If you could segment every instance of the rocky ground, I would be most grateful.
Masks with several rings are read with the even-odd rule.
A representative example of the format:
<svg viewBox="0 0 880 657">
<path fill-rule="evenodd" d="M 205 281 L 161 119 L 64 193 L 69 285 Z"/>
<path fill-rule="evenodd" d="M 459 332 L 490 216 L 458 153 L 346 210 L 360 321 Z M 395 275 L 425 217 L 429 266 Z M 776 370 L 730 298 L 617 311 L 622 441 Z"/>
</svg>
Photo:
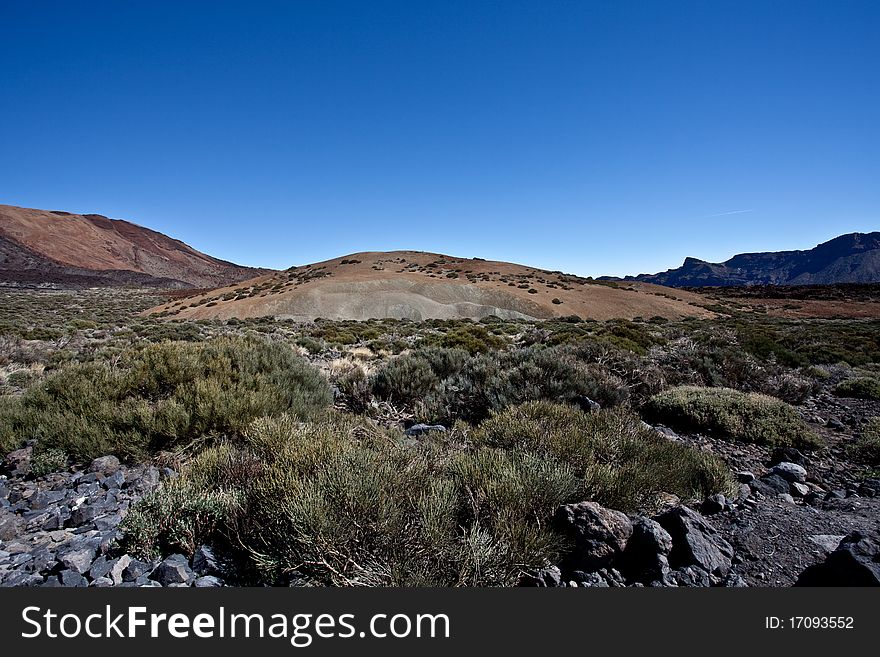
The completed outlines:
<svg viewBox="0 0 880 657">
<path fill-rule="evenodd" d="M 173 471 L 150 466 L 124 467 L 112 456 L 97 459 L 85 470 L 52 474 L 35 478 L 28 477 L 30 447 L 9 454 L 5 463 L 6 474 L 0 478 L 0 586 L 66 586 L 70 587 L 101 586 L 221 586 L 223 581 L 215 576 L 218 569 L 210 548 L 202 547 L 191 560 L 181 555 L 171 555 L 165 559 L 146 562 L 121 552 L 118 547 L 119 525 L 132 504 L 157 486 L 164 477 L 174 476 Z"/>
</svg>

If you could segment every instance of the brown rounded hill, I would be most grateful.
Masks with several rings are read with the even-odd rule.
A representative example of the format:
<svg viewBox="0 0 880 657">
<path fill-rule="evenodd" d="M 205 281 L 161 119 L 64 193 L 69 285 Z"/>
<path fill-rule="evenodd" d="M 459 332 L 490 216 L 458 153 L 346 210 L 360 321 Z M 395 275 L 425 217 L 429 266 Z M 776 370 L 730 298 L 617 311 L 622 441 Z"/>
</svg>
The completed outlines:
<svg viewBox="0 0 880 657">
<path fill-rule="evenodd" d="M 544 319 L 573 315 L 594 320 L 659 316 L 671 319 L 693 316 L 708 317 L 714 314 L 699 305 L 706 302 L 699 294 L 643 283 L 598 281 L 511 263 L 454 257 L 417 251 L 363 252 L 253 278 L 245 282 L 171 301 L 146 312 L 169 318 L 192 319 L 273 317 L 307 322 L 318 318 L 363 320 L 376 318 L 421 319 L 479 319 L 491 315 L 509 319 Z"/>
</svg>

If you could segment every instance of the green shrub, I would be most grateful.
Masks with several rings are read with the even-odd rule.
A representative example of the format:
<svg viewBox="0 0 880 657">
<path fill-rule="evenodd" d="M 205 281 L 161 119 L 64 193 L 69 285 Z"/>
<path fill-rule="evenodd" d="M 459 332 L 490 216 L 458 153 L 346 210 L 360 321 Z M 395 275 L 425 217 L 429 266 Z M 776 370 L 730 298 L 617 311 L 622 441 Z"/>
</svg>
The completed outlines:
<svg viewBox="0 0 880 657">
<path fill-rule="evenodd" d="M 873 417 L 862 428 L 859 434 L 849 448 L 849 452 L 854 458 L 871 466 L 876 467 L 880 466 L 880 417 Z"/>
<path fill-rule="evenodd" d="M 78 459 L 89 459 L 112 452 L 121 457 L 141 457 L 150 452 L 177 447 L 200 437 L 239 433 L 256 417 L 290 412 L 307 413 L 328 405 L 332 399 L 328 384 L 321 374 L 283 344 L 243 338 L 220 338 L 209 342 L 154 344 L 124 353 L 116 365 L 101 362 L 71 365 L 34 386 L 16 400 L 0 405 L 0 443 L 36 439 L 43 449 L 58 448 Z"/>
<path fill-rule="evenodd" d="M 136 505 L 125 521 L 123 547 L 133 554 L 147 556 L 174 551 L 190 553 L 198 543 L 210 540 L 236 554 L 255 583 L 279 583 L 293 570 L 322 585 L 512 585 L 522 573 L 558 560 L 566 541 L 552 530 L 549 520 L 559 504 L 581 500 L 586 493 L 631 511 L 663 490 L 689 496 L 729 489 L 729 477 L 720 461 L 644 432 L 635 416 L 617 411 L 591 416 L 561 405 L 531 404 L 497 414 L 481 426 L 471 447 L 449 434 L 426 438 L 415 444 L 361 419 L 332 412 L 304 423 L 291 416 L 257 419 L 246 432 L 244 443 L 213 446 L 182 469 L 182 474 Z"/>
<path fill-rule="evenodd" d="M 168 480 L 158 489 L 142 498 L 127 515 L 121 526 L 123 533 L 122 547 L 128 552 L 141 559 L 151 559 L 160 555 L 179 552 L 191 556 L 199 545 L 216 539 L 219 528 L 231 519 L 241 503 L 241 496 L 247 477 L 256 475 L 260 468 L 248 455 L 227 445 L 219 445 L 205 450 L 186 467 L 184 476 Z"/>
<path fill-rule="evenodd" d="M 529 402 L 492 415 L 480 425 L 473 438 L 476 445 L 531 453 L 546 461 L 562 464 L 573 472 L 579 483 L 575 498 L 594 500 L 609 507 L 629 511 L 650 507 L 659 493 L 672 493 L 684 499 L 699 499 L 716 492 L 730 492 L 732 487 L 730 473 L 722 461 L 714 456 L 670 441 L 644 426 L 638 416 L 624 409 L 603 410 L 598 413 L 584 413 L 572 407 L 544 402 Z"/>
<path fill-rule="evenodd" d="M 846 380 L 837 385 L 834 391 L 837 396 L 873 400 L 880 400 L 880 379 L 872 377 L 859 377 Z"/>
<path fill-rule="evenodd" d="M 28 473 L 36 477 L 63 470 L 67 467 L 68 459 L 67 454 L 59 449 L 51 448 L 44 450 L 39 450 L 35 451 L 31 460 Z"/>
<path fill-rule="evenodd" d="M 495 355 L 479 355 L 467 361 L 460 371 L 443 379 L 421 398 L 416 413 L 422 420 L 449 423 L 456 419 L 477 422 L 489 416 L 490 412 L 531 400 L 574 401 L 579 397 L 588 397 L 605 406 L 617 405 L 628 397 L 627 384 L 603 368 L 582 362 L 571 352 L 563 348 L 526 349 Z"/>
<path fill-rule="evenodd" d="M 462 349 L 472 354 L 481 353 L 486 353 L 504 348 L 507 344 L 505 339 L 489 332 L 483 326 L 475 325 L 464 325 L 456 328 L 444 334 L 435 341 L 438 346 L 453 349 Z"/>
<path fill-rule="evenodd" d="M 812 449 L 821 446 L 821 440 L 802 420 L 795 409 L 782 401 L 759 393 L 745 393 L 726 388 L 706 388 L 690 386 L 683 386 L 660 393 L 651 398 L 645 409 L 649 421 L 659 421 L 677 429 L 710 432 L 734 439 L 773 447 L 784 446 Z"/>
<path fill-rule="evenodd" d="M 7 375 L 6 380 L 6 385 L 15 388 L 21 389 L 29 387 L 36 377 L 34 371 L 27 369 L 23 369 L 14 371 Z"/>
<path fill-rule="evenodd" d="M 407 354 L 391 360 L 376 373 L 373 388 L 374 392 L 380 399 L 403 404 L 410 404 L 421 398 L 438 385 L 439 379 L 433 370 L 428 360 L 417 354 Z"/>
</svg>

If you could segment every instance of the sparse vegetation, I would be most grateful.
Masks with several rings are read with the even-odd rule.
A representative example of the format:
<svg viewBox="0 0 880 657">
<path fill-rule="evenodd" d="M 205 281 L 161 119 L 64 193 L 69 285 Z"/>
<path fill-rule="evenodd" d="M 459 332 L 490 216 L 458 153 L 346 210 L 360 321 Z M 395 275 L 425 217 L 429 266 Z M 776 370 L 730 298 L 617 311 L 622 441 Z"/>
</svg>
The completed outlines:
<svg viewBox="0 0 880 657">
<path fill-rule="evenodd" d="M 835 389 L 835 394 L 842 397 L 847 397 L 872 400 L 880 400 L 880 378 L 870 377 L 859 377 L 846 380 L 837 385 Z"/>
<path fill-rule="evenodd" d="M 857 437 L 850 448 L 851 454 L 858 460 L 874 468 L 880 467 L 880 417 L 874 417 L 865 423 Z"/>
</svg>

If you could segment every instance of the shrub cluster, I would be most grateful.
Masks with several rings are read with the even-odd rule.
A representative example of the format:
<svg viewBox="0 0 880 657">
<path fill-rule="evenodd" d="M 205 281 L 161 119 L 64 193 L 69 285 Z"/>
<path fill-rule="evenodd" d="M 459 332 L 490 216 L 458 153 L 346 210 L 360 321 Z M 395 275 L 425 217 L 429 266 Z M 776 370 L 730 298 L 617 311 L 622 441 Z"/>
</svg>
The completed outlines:
<svg viewBox="0 0 880 657">
<path fill-rule="evenodd" d="M 615 405 L 626 399 L 628 394 L 626 383 L 602 368 L 579 358 L 575 350 L 563 347 L 521 349 L 509 352 L 470 355 L 463 350 L 438 348 L 422 349 L 389 361 L 374 375 L 373 392 L 378 398 L 398 403 L 413 409 L 418 418 L 426 421 L 450 423 L 457 419 L 476 423 L 495 411 L 530 400 L 575 401 L 580 397 L 587 397 L 604 405 Z"/>
<path fill-rule="evenodd" d="M 777 399 L 758 393 L 746 393 L 726 388 L 707 388 L 692 386 L 684 386 L 671 389 L 654 396 L 646 406 L 645 413 L 649 421 L 657 421 L 681 430 L 693 430 L 714 433 L 737 440 L 775 447 L 784 446 L 812 449 L 821 446 L 821 439 L 804 422 L 793 407 Z"/>
<path fill-rule="evenodd" d="M 880 378 L 864 376 L 846 380 L 837 385 L 834 391 L 837 396 L 871 400 L 880 400 Z"/>
<path fill-rule="evenodd" d="M 880 417 L 873 417 L 863 426 L 859 434 L 850 447 L 850 452 L 856 459 L 865 463 L 873 467 L 880 467 Z"/>
<path fill-rule="evenodd" d="M 57 448 L 77 459 L 88 459 L 110 453 L 123 457 L 141 457 L 149 453 L 181 446 L 191 440 L 242 431 L 254 418 L 289 412 L 308 413 L 331 403 L 330 388 L 322 375 L 282 343 L 243 338 L 220 338 L 209 342 L 153 344 L 126 352 L 114 363 L 100 362 L 70 365 L 27 390 L 21 397 L 4 398 L 0 410 L 0 442 L 5 446 L 33 439 L 44 449 Z"/>
<path fill-rule="evenodd" d="M 637 417 L 621 410 L 587 414 L 563 405 L 535 402 L 495 414 L 478 427 L 471 442 L 454 435 L 439 435 L 414 443 L 361 419 L 334 413 L 306 424 L 291 416 L 254 421 L 241 445 L 226 443 L 211 447 L 193 460 L 181 475 L 135 507 L 126 520 L 126 549 L 145 555 L 162 549 L 190 551 L 203 540 L 223 542 L 247 562 L 255 582 L 276 583 L 295 572 L 316 583 L 343 585 L 511 585 L 526 571 L 557 560 L 565 541 L 547 523 L 558 504 L 590 498 L 627 510 L 645 509 L 659 492 L 671 492 L 688 498 L 731 489 L 730 476 L 719 459 L 667 441 L 643 429 Z"/>
</svg>

